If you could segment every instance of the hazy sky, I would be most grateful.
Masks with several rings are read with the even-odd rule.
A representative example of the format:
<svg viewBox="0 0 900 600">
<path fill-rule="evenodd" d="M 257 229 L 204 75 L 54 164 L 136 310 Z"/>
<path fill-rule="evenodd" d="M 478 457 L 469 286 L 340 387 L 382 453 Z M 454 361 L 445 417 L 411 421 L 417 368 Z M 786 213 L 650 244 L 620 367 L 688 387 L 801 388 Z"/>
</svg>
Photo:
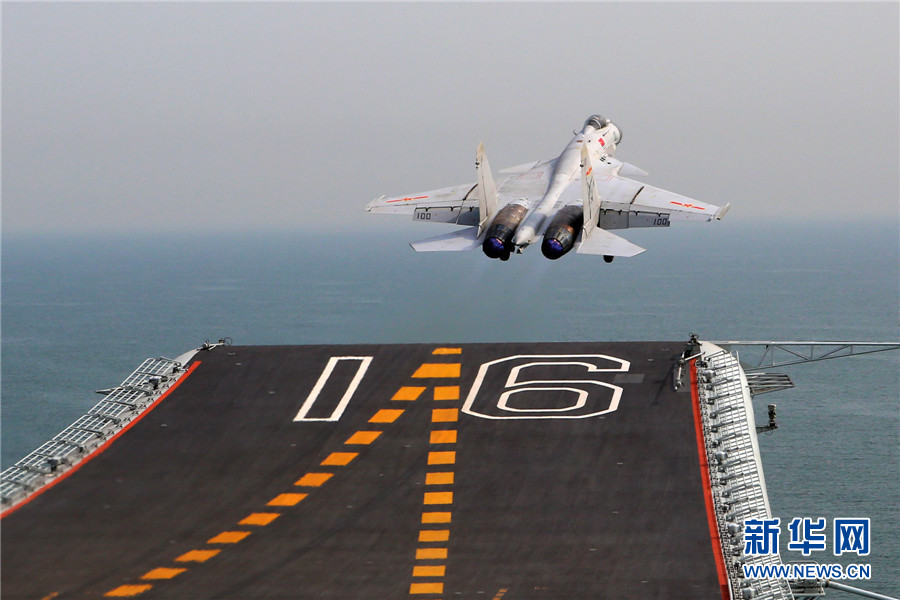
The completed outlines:
<svg viewBox="0 0 900 600">
<path fill-rule="evenodd" d="M 399 194 L 474 181 L 474 147 L 484 141 L 493 170 L 556 155 L 588 115 L 599 112 L 613 119 L 624 133 L 617 156 L 650 171 L 649 183 L 715 204 L 733 203 L 728 219 L 792 218 L 898 219 L 898 4 L 732 4 L 417 4 L 254 4 L 116 3 L 17 4 L 2 3 L 2 225 L 4 234 L 69 231 L 232 231 L 317 226 L 348 230 L 383 227 L 390 218 L 365 215 L 364 203 L 381 194 Z"/>
</svg>

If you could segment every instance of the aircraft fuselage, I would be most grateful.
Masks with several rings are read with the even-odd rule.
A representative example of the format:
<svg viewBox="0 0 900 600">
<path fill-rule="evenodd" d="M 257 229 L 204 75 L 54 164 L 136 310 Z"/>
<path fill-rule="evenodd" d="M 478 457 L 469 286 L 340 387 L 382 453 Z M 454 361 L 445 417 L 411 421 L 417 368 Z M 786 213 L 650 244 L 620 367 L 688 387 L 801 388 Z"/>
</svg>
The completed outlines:
<svg viewBox="0 0 900 600">
<path fill-rule="evenodd" d="M 618 128 L 610 122 L 598 129 L 589 121 L 579 133 L 575 135 L 556 160 L 550 183 L 543 197 L 526 216 L 523 223 L 517 230 L 512 240 L 518 251 L 532 243 L 542 234 L 547 224 L 547 217 L 554 212 L 562 194 L 580 172 L 581 164 L 581 145 L 587 144 L 589 153 L 593 154 L 599 145 L 600 154 L 614 155 L 617 140 L 621 138 Z"/>
</svg>

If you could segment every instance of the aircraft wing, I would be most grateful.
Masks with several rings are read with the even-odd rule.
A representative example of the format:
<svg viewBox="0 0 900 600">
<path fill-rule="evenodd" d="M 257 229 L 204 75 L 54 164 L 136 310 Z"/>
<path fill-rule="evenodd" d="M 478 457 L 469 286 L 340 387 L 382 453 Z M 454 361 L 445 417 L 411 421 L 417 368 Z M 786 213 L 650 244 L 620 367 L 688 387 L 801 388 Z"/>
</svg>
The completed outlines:
<svg viewBox="0 0 900 600">
<path fill-rule="evenodd" d="M 664 214 L 669 215 L 669 220 L 680 221 L 709 221 L 722 218 L 728 210 L 729 204 L 723 207 L 703 202 L 672 192 L 613 174 L 607 174 L 594 177 L 601 200 L 601 208 L 607 210 Z M 581 193 L 577 186 L 571 186 L 564 197 Z"/>
<path fill-rule="evenodd" d="M 366 212 L 385 214 L 405 214 L 412 215 L 414 220 L 449 223 L 463 225 L 477 225 L 479 213 L 478 208 L 478 197 L 475 191 L 478 184 L 470 183 L 403 196 L 389 197 L 383 196 L 367 203 Z"/>
<path fill-rule="evenodd" d="M 669 214 L 670 220 L 701 221 L 710 221 L 714 219 L 721 219 L 730 206 L 721 207 L 693 199 L 649 185 L 644 185 L 630 203 L 634 210 L 648 212 L 663 212 Z"/>
</svg>

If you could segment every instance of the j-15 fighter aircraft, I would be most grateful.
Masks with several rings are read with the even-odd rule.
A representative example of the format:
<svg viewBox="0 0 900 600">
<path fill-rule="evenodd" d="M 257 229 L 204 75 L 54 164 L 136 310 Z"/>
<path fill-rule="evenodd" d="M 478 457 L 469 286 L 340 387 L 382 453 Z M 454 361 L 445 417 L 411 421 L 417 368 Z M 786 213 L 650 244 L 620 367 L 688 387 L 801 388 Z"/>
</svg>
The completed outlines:
<svg viewBox="0 0 900 600">
<path fill-rule="evenodd" d="M 577 253 L 600 255 L 609 263 L 617 256 L 630 257 L 646 250 L 608 231 L 633 227 L 668 227 L 672 220 L 704 221 L 721 220 L 730 206 L 717 207 L 629 179 L 626 175 L 646 176 L 645 171 L 612 157 L 622 137 L 620 129 L 604 116 L 592 115 L 557 158 L 529 163 L 499 171 L 505 177 L 494 180 L 482 144 L 476 150 L 476 182 L 403 196 L 377 198 L 366 206 L 367 212 L 412 215 L 415 221 L 448 223 L 467 227 L 459 231 L 411 243 L 416 251 L 462 251 L 480 247 L 488 257 L 504 260 L 542 239 L 541 250 L 545 257 L 556 260 L 574 248 Z"/>
</svg>

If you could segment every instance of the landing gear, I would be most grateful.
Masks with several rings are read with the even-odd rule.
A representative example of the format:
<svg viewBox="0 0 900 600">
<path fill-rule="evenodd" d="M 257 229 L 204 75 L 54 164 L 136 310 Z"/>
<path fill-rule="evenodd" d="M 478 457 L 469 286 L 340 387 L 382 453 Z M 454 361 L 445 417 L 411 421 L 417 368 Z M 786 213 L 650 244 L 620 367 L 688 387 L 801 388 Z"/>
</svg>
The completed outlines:
<svg viewBox="0 0 900 600">
<path fill-rule="evenodd" d="M 614 256 L 610 255 L 605 255 L 604 254 L 603 259 L 606 263 L 610 263 L 613 262 Z"/>
</svg>

